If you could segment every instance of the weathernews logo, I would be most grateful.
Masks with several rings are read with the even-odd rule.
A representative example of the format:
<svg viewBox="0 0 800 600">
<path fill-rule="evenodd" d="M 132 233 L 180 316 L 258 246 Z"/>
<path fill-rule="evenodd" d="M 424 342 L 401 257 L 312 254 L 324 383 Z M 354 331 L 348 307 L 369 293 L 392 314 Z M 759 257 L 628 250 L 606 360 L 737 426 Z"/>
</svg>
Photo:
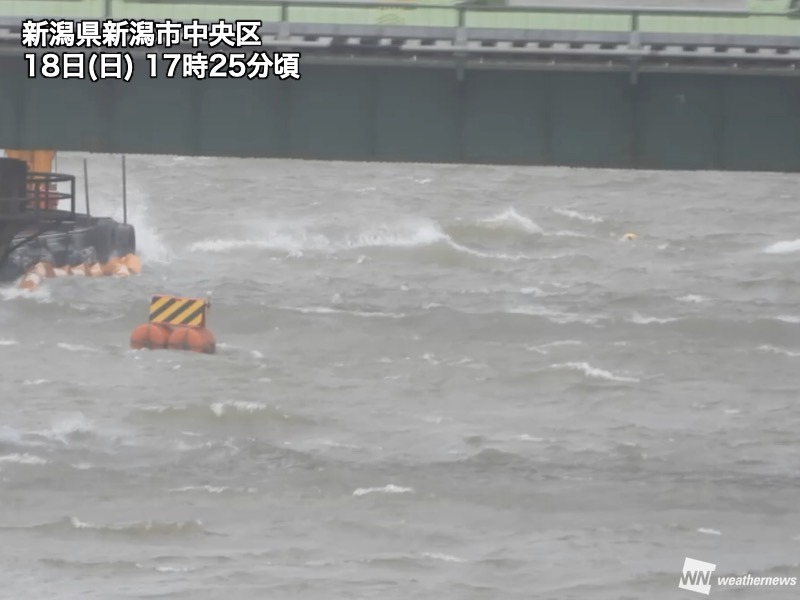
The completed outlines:
<svg viewBox="0 0 800 600">
<path fill-rule="evenodd" d="M 678 587 L 687 590 L 706 595 L 710 594 L 713 574 L 717 565 L 686 557 Z M 755 577 L 748 574 L 740 576 L 717 577 L 717 585 L 738 587 L 751 586 L 796 586 L 798 577 Z"/>
<path fill-rule="evenodd" d="M 710 595 L 712 573 L 717 569 L 715 564 L 705 562 L 686 557 L 685 560 L 682 573 L 679 584 L 679 588 L 700 593 L 706 595 Z"/>
</svg>

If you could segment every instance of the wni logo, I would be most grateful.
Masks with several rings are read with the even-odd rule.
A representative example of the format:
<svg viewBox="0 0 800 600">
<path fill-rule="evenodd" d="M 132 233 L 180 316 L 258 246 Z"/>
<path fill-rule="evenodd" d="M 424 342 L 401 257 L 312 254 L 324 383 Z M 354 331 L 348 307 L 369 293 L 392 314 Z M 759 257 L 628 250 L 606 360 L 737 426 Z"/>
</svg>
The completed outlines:
<svg viewBox="0 0 800 600">
<path fill-rule="evenodd" d="M 706 595 L 710 594 L 712 575 L 716 568 L 715 564 L 705 562 L 686 557 L 685 560 L 682 573 L 679 584 L 679 588 L 699 593 Z"/>
</svg>

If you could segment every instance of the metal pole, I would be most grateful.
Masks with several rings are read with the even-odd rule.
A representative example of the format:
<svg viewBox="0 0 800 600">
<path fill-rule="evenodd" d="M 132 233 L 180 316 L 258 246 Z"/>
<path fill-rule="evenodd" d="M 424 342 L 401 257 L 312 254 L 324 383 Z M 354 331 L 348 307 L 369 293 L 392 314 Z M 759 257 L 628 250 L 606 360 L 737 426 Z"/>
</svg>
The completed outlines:
<svg viewBox="0 0 800 600">
<path fill-rule="evenodd" d="M 89 191 L 88 172 L 88 168 L 87 159 L 84 158 L 83 162 L 84 170 L 85 195 L 86 215 L 90 217 L 90 204 Z"/>
<path fill-rule="evenodd" d="M 123 223 L 127 225 L 127 205 L 126 182 L 126 167 L 125 154 L 122 157 L 122 173 L 123 195 Z"/>
</svg>

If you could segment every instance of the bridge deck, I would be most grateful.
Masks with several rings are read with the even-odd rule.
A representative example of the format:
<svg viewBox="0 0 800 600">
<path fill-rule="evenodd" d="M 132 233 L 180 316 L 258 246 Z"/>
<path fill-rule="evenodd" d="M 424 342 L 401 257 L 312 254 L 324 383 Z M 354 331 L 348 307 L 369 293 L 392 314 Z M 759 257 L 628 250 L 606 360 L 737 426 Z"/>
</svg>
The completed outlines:
<svg viewBox="0 0 800 600">
<path fill-rule="evenodd" d="M 612 32 L 630 30 L 635 20 L 635 27 L 642 32 L 684 34 L 745 35 L 800 37 L 800 18 L 791 17 L 789 0 L 750 0 L 750 8 L 772 8 L 771 12 L 709 9 L 701 10 L 678 8 L 577 6 L 564 4 L 538 6 L 526 5 L 459 8 L 456 3 L 439 0 L 402 0 L 394 4 L 364 2 L 359 5 L 337 6 L 333 3 L 308 1 L 282 2 L 257 0 L 125 0 L 0 0 L 0 17 L 93 18 L 173 19 L 180 20 L 259 19 L 266 22 L 288 21 L 294 23 L 359 25 L 396 25 L 438 27 L 454 27 L 460 24 L 470 28 L 525 29 L 562 31 Z"/>
</svg>

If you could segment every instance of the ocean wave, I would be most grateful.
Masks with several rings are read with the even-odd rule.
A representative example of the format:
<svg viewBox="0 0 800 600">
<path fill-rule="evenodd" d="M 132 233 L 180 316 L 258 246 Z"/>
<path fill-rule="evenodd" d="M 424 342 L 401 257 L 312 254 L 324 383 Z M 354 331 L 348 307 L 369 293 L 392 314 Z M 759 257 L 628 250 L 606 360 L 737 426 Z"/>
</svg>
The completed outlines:
<svg viewBox="0 0 800 600">
<path fill-rule="evenodd" d="M 315 422 L 314 418 L 288 413 L 278 407 L 262 402 L 227 399 L 206 404 L 202 403 L 171 406 L 161 405 L 140 407 L 131 413 L 129 419 L 136 421 L 158 422 L 164 424 L 171 422 L 185 428 L 193 426 L 203 430 L 229 427 L 238 428 L 255 428 L 273 425 L 288 426 L 294 424 L 310 424 Z M 213 445 L 212 441 L 198 444 L 182 444 L 181 450 L 193 450 Z"/>
<path fill-rule="evenodd" d="M 792 324 L 800 324 L 800 316 L 788 315 L 782 315 L 774 317 L 774 320 Z"/>
<path fill-rule="evenodd" d="M 525 349 L 531 352 L 535 352 L 539 354 L 546 355 L 550 353 L 550 349 L 559 347 L 583 345 L 583 341 L 573 340 L 563 340 L 537 345 L 526 345 Z"/>
<path fill-rule="evenodd" d="M 677 318 L 661 318 L 649 316 L 645 316 L 638 313 L 634 313 L 632 317 L 628 319 L 628 322 L 635 324 L 641 325 L 654 324 L 665 324 L 675 322 L 681 320 Z"/>
<path fill-rule="evenodd" d="M 98 349 L 87 346 L 62 342 L 60 342 L 55 345 L 61 349 L 73 352 L 90 352 L 95 353 L 100 351 Z"/>
<path fill-rule="evenodd" d="M 796 357 L 800 356 L 800 351 L 793 351 L 778 347 L 770 345 L 763 345 L 758 347 L 758 351 L 762 352 L 778 354 L 791 357 Z"/>
<path fill-rule="evenodd" d="M 434 560 L 446 562 L 459 563 L 463 563 L 467 560 L 456 556 L 439 552 L 423 552 L 422 557 Z"/>
<path fill-rule="evenodd" d="M 551 369 L 563 369 L 572 370 L 580 372 L 587 377 L 617 382 L 634 383 L 640 382 L 638 379 L 615 374 L 613 372 L 594 367 L 586 362 L 570 362 L 566 363 L 556 364 L 551 365 Z"/>
<path fill-rule="evenodd" d="M 539 305 L 530 305 L 528 306 L 515 306 L 508 308 L 505 312 L 509 314 L 541 317 L 558 324 L 581 323 L 589 325 L 596 325 L 607 317 L 590 315 L 583 315 L 555 310 Z"/>
<path fill-rule="evenodd" d="M 373 318 L 381 318 L 400 319 L 406 317 L 406 313 L 395 313 L 376 311 L 369 311 L 349 310 L 330 307 L 315 306 L 309 307 L 278 306 L 279 309 L 307 314 L 342 314 L 360 317 Z"/>
<path fill-rule="evenodd" d="M 597 216 L 581 213 L 575 210 L 559 208 L 552 208 L 553 212 L 571 219 L 592 223 L 600 223 L 605 222 L 603 218 Z"/>
<path fill-rule="evenodd" d="M 789 241 L 781 241 L 773 244 L 764 249 L 764 252 L 770 254 L 783 254 L 794 253 L 800 251 L 800 239 Z"/>
<path fill-rule="evenodd" d="M 249 487 L 246 488 L 240 487 L 216 486 L 206 485 L 200 486 L 185 486 L 178 488 L 173 488 L 167 491 L 174 493 L 183 493 L 202 492 L 210 494 L 239 493 L 254 494 L 258 492 L 257 488 Z"/>
<path fill-rule="evenodd" d="M 380 487 L 359 488 L 353 491 L 352 496 L 362 496 L 376 493 L 387 494 L 411 494 L 415 493 L 414 488 L 399 486 L 393 484 L 390 484 Z"/>
<path fill-rule="evenodd" d="M 21 289 L 13 286 L 0 286 L 0 296 L 3 300 L 10 301 L 19 299 L 23 299 L 43 304 L 49 304 L 53 303 L 50 287 L 46 285 L 42 285 L 32 290 Z"/>
<path fill-rule="evenodd" d="M 84 521 L 74 516 L 69 516 L 58 520 L 30 526 L 7 526 L 2 529 L 33 529 L 56 533 L 60 532 L 65 533 L 69 532 L 86 531 L 105 534 L 113 534 L 137 537 L 146 536 L 179 536 L 203 534 L 209 534 L 200 520 L 174 521 L 158 521 L 150 520 L 119 524 L 100 524 Z"/>
<path fill-rule="evenodd" d="M 700 295 L 690 294 L 675 299 L 679 302 L 688 303 L 701 303 L 708 302 L 710 299 Z"/>
<path fill-rule="evenodd" d="M 48 463 L 48 461 L 42 458 L 26 453 L 22 454 L 12 454 L 0 456 L 0 463 L 12 463 L 26 465 L 43 465 Z"/>
<path fill-rule="evenodd" d="M 498 214 L 487 218 L 480 219 L 479 223 L 492 228 L 501 228 L 514 229 L 531 234 L 541 234 L 545 232 L 540 226 L 531 219 L 520 214 L 513 208 L 509 208 Z"/>
<path fill-rule="evenodd" d="M 368 227 L 355 233 L 346 233 L 338 237 L 333 237 L 329 234 L 310 231 L 302 224 L 274 224 L 256 237 L 215 238 L 198 241 L 189 246 L 190 252 L 219 253 L 252 249 L 285 253 L 292 257 L 302 257 L 306 253 L 316 253 L 331 254 L 345 251 L 390 248 L 411 249 L 440 245 L 460 253 L 486 259 L 517 261 L 531 258 L 523 254 L 512 254 L 501 251 L 490 251 L 473 248 L 455 239 L 453 234 L 446 231 L 436 222 L 425 219 L 408 219 L 389 225 L 379 225 Z M 493 229 L 505 227 L 528 234 L 541 231 L 537 224 L 511 210 L 479 222 L 475 226 Z"/>
</svg>

